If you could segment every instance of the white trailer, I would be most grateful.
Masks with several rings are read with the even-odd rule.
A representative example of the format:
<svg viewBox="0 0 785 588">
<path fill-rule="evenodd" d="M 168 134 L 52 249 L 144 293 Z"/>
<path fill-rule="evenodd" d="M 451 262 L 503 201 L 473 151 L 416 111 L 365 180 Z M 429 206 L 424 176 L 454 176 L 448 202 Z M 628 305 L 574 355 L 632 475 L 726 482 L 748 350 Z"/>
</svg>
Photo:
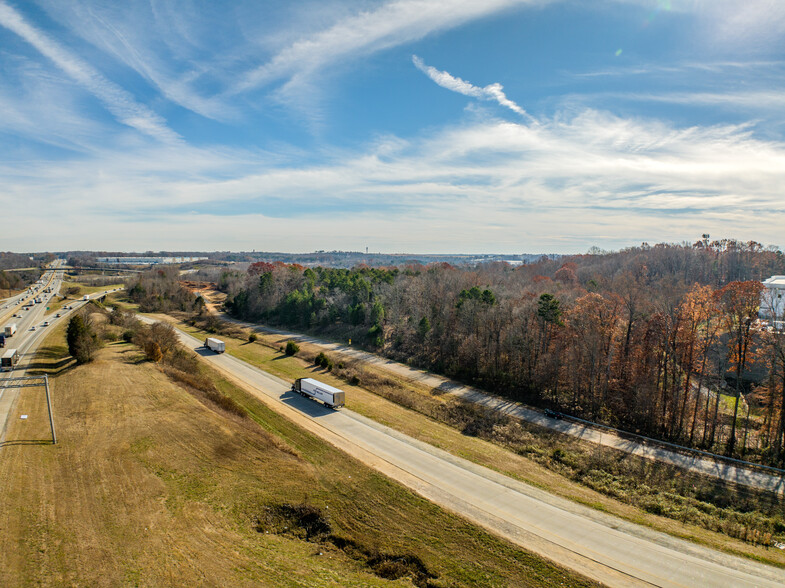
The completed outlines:
<svg viewBox="0 0 785 588">
<path fill-rule="evenodd" d="M 213 338 L 206 338 L 204 344 L 205 347 L 210 349 L 216 353 L 221 353 L 225 352 L 225 343 L 219 339 Z"/>
<path fill-rule="evenodd" d="M 82 299 L 82 300 L 87 301 L 90 299 L 89 295 L 84 295 Z"/>
<path fill-rule="evenodd" d="M 321 401 L 330 408 L 336 409 L 344 406 L 345 402 L 345 392 L 341 390 L 311 378 L 297 378 L 292 386 L 292 391 L 307 397 L 313 398 Z"/>
<path fill-rule="evenodd" d="M 6 325 L 4 329 L 4 333 L 5 337 L 9 337 L 13 336 L 16 332 L 17 331 L 17 327 L 15 323 L 11 323 L 11 324 Z"/>
<path fill-rule="evenodd" d="M 20 357 L 18 351 L 15 349 L 7 349 L 0 358 L 0 370 L 10 370 L 14 368 L 18 362 Z"/>
</svg>

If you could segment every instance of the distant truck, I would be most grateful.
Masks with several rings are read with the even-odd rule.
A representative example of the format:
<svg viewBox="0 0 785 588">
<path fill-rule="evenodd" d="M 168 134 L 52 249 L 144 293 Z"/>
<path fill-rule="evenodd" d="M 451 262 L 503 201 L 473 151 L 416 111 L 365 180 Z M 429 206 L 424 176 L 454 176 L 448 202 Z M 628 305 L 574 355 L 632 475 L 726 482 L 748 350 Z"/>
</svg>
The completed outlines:
<svg viewBox="0 0 785 588">
<path fill-rule="evenodd" d="M 9 338 L 13 336 L 15 334 L 17 330 L 17 326 L 14 322 L 5 326 L 4 329 L 3 333 L 5 337 Z"/>
<path fill-rule="evenodd" d="M 86 301 L 89 300 L 89 295 L 84 295 L 82 299 L 82 300 Z"/>
<path fill-rule="evenodd" d="M 12 370 L 17 364 L 19 360 L 19 352 L 15 349 L 7 349 L 0 358 L 0 370 Z"/>
<path fill-rule="evenodd" d="M 5 335 L 2 333 L 0 333 L 0 348 L 4 348 L 5 346 Z"/>
<path fill-rule="evenodd" d="M 216 353 L 221 353 L 225 352 L 225 343 L 219 339 L 213 338 L 206 338 L 204 344 L 205 347 L 210 349 Z"/>
<path fill-rule="evenodd" d="M 330 408 L 335 409 L 345 406 L 345 392 L 311 378 L 297 378 L 292 386 L 292 391 L 304 396 L 316 399 L 321 401 Z"/>
</svg>

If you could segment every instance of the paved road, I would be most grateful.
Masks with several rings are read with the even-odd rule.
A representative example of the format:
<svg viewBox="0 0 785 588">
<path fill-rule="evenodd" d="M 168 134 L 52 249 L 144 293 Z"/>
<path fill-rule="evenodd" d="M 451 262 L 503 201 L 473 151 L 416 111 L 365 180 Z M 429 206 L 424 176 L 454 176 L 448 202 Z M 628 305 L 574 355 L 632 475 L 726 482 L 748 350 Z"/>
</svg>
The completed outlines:
<svg viewBox="0 0 785 588">
<path fill-rule="evenodd" d="M 181 340 L 215 367 L 255 392 L 258 397 L 276 410 L 389 476 L 403 483 L 431 501 L 460 514 L 517 544 L 611 586 L 705 586 L 764 587 L 785 585 L 785 571 L 707 549 L 621 520 L 554 496 L 442 451 L 347 410 L 333 411 L 291 392 L 290 384 L 226 354 L 217 355 L 204 348 L 200 341 L 178 330 Z"/>
<path fill-rule="evenodd" d="M 18 350 L 21 356 L 20 361 L 16 368 L 11 372 L 0 373 L 0 448 L 5 439 L 5 435 L 10 418 L 15 414 L 14 409 L 19 392 L 18 388 L 2 388 L 2 379 L 9 376 L 24 376 L 26 367 L 32 360 L 38 347 L 50 329 L 54 327 L 58 321 L 68 320 L 68 315 L 82 307 L 87 302 L 81 300 L 70 303 L 71 311 L 60 310 L 61 318 L 57 318 L 55 313 L 45 317 L 46 303 L 36 304 L 26 311 L 22 310 L 22 305 L 16 305 L 13 312 L 22 318 L 9 317 L 1 326 L 14 321 L 17 325 L 17 333 L 6 341 L 6 349 L 0 349 L 0 353 L 7 349 L 14 348 Z M 40 294 L 43 300 L 47 300 L 56 295 L 63 279 L 63 272 L 58 269 L 53 272 L 46 272 L 43 277 L 46 284 L 51 276 L 52 293 Z M 109 291 L 92 294 L 89 298 L 99 298 Z M 49 326 L 44 327 L 43 322 L 49 322 Z M 37 327 L 35 331 L 29 330 L 33 326 Z"/>
<path fill-rule="evenodd" d="M 416 382 L 534 424 L 581 439 L 646 458 L 673 465 L 708 476 L 746 486 L 765 490 L 785 496 L 785 476 L 688 453 L 684 453 L 657 445 L 632 440 L 599 428 L 568 421 L 552 419 L 517 402 L 501 398 L 443 377 L 356 349 L 346 345 L 324 341 L 310 336 L 288 332 L 238 320 L 222 315 L 223 319 L 263 333 L 270 333 L 311 343 L 324 349 L 374 366 L 407 380 Z"/>
<path fill-rule="evenodd" d="M 31 360 L 38 346 L 45 336 L 49 328 L 43 326 L 46 305 L 45 301 L 54 296 L 58 290 L 62 279 L 62 272 L 56 269 L 52 269 L 45 272 L 42 276 L 44 283 L 52 286 L 52 292 L 46 294 L 42 293 L 44 286 L 33 288 L 14 298 L 14 304 L 0 311 L 0 327 L 13 323 L 17 325 L 17 332 L 11 337 L 6 339 L 6 347 L 0 350 L 0 354 L 9 349 L 17 349 L 21 357 L 18 366 L 12 371 L 0 373 L 0 385 L 3 378 L 10 376 L 25 376 L 24 368 Z M 4 440 L 7 427 L 18 397 L 19 389 L 0 387 L 0 447 Z M 16 304 L 15 300 L 24 300 L 33 296 L 41 296 L 43 303 L 34 305 L 28 310 L 23 310 L 23 304 Z M 55 316 L 45 319 L 52 322 Z M 34 295 L 29 292 L 33 289 L 37 290 Z M 30 330 L 33 326 L 37 327 L 35 331 Z"/>
</svg>

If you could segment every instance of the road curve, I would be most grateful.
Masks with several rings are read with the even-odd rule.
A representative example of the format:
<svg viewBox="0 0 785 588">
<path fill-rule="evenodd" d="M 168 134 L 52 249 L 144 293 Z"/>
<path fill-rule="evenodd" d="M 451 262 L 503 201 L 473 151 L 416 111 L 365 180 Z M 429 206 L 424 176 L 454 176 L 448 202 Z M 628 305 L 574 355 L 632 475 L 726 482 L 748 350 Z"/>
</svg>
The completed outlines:
<svg viewBox="0 0 785 588">
<path fill-rule="evenodd" d="M 458 513 L 515 543 L 610 586 L 637 586 L 690 587 L 697 586 L 772 587 L 785 585 L 785 571 L 715 551 L 653 531 L 559 498 L 430 446 L 347 410 L 335 412 L 291 392 L 290 384 L 226 354 L 216 355 L 202 347 L 202 342 L 178 330 L 181 341 L 213 366 L 253 391 L 261 400 L 318 435 L 441 506 Z"/>
</svg>

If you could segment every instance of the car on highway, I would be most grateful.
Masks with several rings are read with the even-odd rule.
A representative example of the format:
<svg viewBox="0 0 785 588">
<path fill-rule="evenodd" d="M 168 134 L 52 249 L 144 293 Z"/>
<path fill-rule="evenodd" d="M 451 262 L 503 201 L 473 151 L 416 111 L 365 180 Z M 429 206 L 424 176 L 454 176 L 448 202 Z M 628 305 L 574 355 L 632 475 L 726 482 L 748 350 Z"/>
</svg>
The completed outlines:
<svg viewBox="0 0 785 588">
<path fill-rule="evenodd" d="M 42 326 L 45 327 L 49 326 L 49 322 L 47 321 L 45 321 Z"/>
<path fill-rule="evenodd" d="M 30 329 L 30 331 L 35 331 L 36 329 L 35 325 L 34 327 L 33 325 Z"/>
<path fill-rule="evenodd" d="M 550 409 L 546 409 L 544 412 L 545 416 L 556 419 L 562 419 L 563 417 L 562 413 Z"/>
</svg>

